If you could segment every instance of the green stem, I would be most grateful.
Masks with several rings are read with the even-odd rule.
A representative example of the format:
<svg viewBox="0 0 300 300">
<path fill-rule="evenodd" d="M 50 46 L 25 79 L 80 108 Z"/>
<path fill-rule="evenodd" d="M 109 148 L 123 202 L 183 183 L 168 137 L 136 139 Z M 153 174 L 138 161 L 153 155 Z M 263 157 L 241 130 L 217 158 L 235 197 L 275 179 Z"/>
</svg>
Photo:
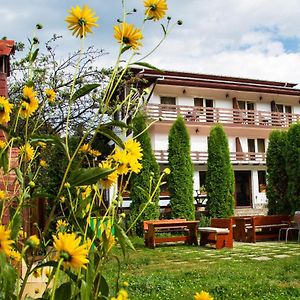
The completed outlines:
<svg viewBox="0 0 300 300">
<path fill-rule="evenodd" d="M 51 296 L 50 300 L 55 300 L 55 295 L 56 287 L 59 275 L 61 265 L 63 261 L 63 258 L 61 258 L 58 264 L 55 275 L 54 279 L 54 283 L 53 284 Z"/>
</svg>

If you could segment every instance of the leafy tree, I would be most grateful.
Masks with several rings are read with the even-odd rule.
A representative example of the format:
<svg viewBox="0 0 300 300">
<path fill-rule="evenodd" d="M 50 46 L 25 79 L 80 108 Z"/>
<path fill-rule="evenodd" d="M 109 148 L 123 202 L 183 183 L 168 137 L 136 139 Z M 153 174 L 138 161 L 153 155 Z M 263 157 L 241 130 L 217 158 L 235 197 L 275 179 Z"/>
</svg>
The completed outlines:
<svg viewBox="0 0 300 300">
<path fill-rule="evenodd" d="M 234 191 L 234 172 L 230 160 L 228 142 L 227 137 L 222 126 L 220 125 L 216 125 L 211 130 L 208 142 L 208 150 L 207 173 L 206 177 L 207 203 L 210 217 L 229 217 L 233 215 L 234 211 L 234 199 L 233 195 Z"/>
<path fill-rule="evenodd" d="M 288 177 L 288 198 L 290 203 L 291 213 L 293 214 L 295 211 L 300 209 L 300 183 L 299 185 L 300 179 L 300 123 L 292 125 L 289 129 L 287 134 L 286 163 L 286 169 Z"/>
<path fill-rule="evenodd" d="M 172 217 L 177 218 L 185 218 L 191 220 L 195 218 L 195 210 L 193 192 L 193 176 L 194 170 L 190 155 L 190 138 L 183 119 L 180 115 L 171 128 L 169 134 L 169 147 L 168 151 L 169 155 L 169 164 L 171 172 L 168 180 L 170 195 L 170 203 L 172 211 Z"/>
<path fill-rule="evenodd" d="M 269 139 L 269 143 L 267 153 L 267 157 L 266 161 L 267 167 L 267 187 L 268 209 L 268 214 L 281 214 L 290 213 L 291 209 L 291 206 L 287 196 L 288 184 L 288 177 L 286 169 L 286 152 L 287 132 L 283 131 L 275 130 L 270 133 Z"/>
<path fill-rule="evenodd" d="M 143 220 L 158 219 L 159 215 L 159 199 L 160 189 L 158 188 L 153 197 L 149 205 L 148 204 L 144 210 L 145 205 L 149 202 L 149 198 L 157 186 L 160 175 L 160 169 L 152 150 L 150 137 L 147 129 L 147 125 L 145 121 L 145 117 L 141 114 L 139 114 L 133 119 L 134 132 L 134 136 L 137 136 L 136 140 L 139 141 L 143 150 L 143 157 L 141 161 L 142 168 L 139 174 L 133 174 L 130 181 L 131 193 L 130 193 L 132 201 L 130 207 L 131 217 L 133 222 L 139 215 L 141 211 L 142 213 L 135 226 L 136 235 L 143 235 Z"/>
</svg>

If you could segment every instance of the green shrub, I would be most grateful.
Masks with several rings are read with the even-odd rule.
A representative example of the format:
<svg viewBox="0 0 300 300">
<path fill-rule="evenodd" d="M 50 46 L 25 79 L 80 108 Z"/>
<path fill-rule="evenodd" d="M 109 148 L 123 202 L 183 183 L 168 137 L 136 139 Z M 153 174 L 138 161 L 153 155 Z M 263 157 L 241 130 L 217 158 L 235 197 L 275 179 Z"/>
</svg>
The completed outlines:
<svg viewBox="0 0 300 300">
<path fill-rule="evenodd" d="M 146 130 L 147 126 L 145 118 L 141 113 L 133 119 L 134 132 L 134 136 L 137 136 L 136 140 L 139 141 L 143 150 L 143 156 L 141 163 L 143 167 L 139 174 L 132 174 L 130 182 L 131 199 L 132 201 L 130 206 L 132 223 L 134 221 L 149 200 L 149 198 L 157 184 L 160 174 L 160 169 L 158 163 L 157 163 L 151 146 L 151 142 L 148 131 Z M 139 236 L 143 235 L 143 220 L 158 219 L 159 215 L 159 199 L 160 189 L 158 188 L 150 204 L 146 208 L 139 219 L 135 224 L 135 228 L 132 229 Z"/>
<path fill-rule="evenodd" d="M 169 157 L 169 164 L 171 172 L 168 179 L 170 195 L 170 203 L 172 211 L 172 218 L 185 218 L 192 221 L 195 217 L 195 210 L 193 192 L 193 176 L 194 170 L 190 155 L 190 138 L 183 119 L 180 115 L 171 128 L 169 135 L 169 147 L 168 151 Z"/>
<path fill-rule="evenodd" d="M 228 142 L 226 135 L 221 125 L 217 125 L 211 130 L 208 142 L 208 150 L 207 173 L 206 177 L 207 203 L 209 214 L 212 217 L 228 217 L 233 215 L 234 211 L 234 199 L 233 195 L 234 191 L 234 172 L 230 160 Z"/>
<path fill-rule="evenodd" d="M 286 169 L 286 152 L 287 132 L 283 131 L 275 130 L 271 132 L 269 138 L 269 142 L 266 161 L 267 167 L 267 192 L 266 190 L 268 201 L 268 214 L 289 214 L 291 211 L 291 206 L 288 200 L 287 192 L 288 188 L 288 177 Z"/>
</svg>

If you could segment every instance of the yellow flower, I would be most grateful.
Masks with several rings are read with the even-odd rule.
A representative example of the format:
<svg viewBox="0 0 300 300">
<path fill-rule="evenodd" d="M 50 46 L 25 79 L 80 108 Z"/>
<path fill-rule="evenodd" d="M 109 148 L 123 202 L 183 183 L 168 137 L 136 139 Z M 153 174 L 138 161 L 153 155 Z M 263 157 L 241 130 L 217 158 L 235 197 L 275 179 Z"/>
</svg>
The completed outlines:
<svg viewBox="0 0 300 300">
<path fill-rule="evenodd" d="M 85 154 L 89 152 L 91 148 L 92 147 L 88 144 L 83 144 L 79 149 L 79 151 L 77 152 L 81 153 L 85 153 Z"/>
<path fill-rule="evenodd" d="M 117 166 L 117 172 L 120 174 L 127 174 L 129 171 L 128 159 L 127 152 L 124 150 L 120 150 L 119 148 L 115 148 L 115 151 L 113 155 L 111 155 L 111 157 Z"/>
<path fill-rule="evenodd" d="M 21 239 L 25 239 L 27 236 L 26 232 L 22 230 L 24 229 L 21 228 L 18 233 L 18 237 Z"/>
<path fill-rule="evenodd" d="M 37 248 L 40 244 L 40 239 L 36 236 L 38 235 L 32 235 L 27 239 L 26 243 L 27 245 L 33 248 Z"/>
<path fill-rule="evenodd" d="M 128 140 L 124 142 L 125 148 L 126 151 L 128 155 L 130 160 L 138 160 L 142 158 L 142 156 L 143 156 L 141 147 L 140 142 L 137 141 L 132 139 L 128 139 Z"/>
<path fill-rule="evenodd" d="M 123 43 L 128 46 L 130 46 L 132 49 L 137 50 L 142 44 L 138 41 L 143 38 L 142 32 L 137 28 L 135 28 L 133 24 L 129 24 L 125 22 L 124 22 L 119 25 L 115 25 L 114 28 L 114 37 L 119 43 Z"/>
<path fill-rule="evenodd" d="M 71 266 L 69 267 L 76 268 L 82 268 L 80 267 L 86 268 L 86 264 L 90 261 L 87 259 L 88 251 L 88 246 L 86 243 L 80 246 L 81 238 L 77 237 L 75 233 L 63 233 L 59 232 L 57 237 L 53 235 L 54 242 L 53 244 L 55 249 L 58 250 L 57 259 L 63 259 L 66 267 Z"/>
<path fill-rule="evenodd" d="M 133 161 L 129 161 L 130 167 L 132 172 L 133 172 L 137 174 L 139 173 L 142 168 L 142 164 L 140 163 L 136 160 L 131 160 Z"/>
<path fill-rule="evenodd" d="M 32 87 L 29 87 L 25 86 L 23 90 L 23 95 L 20 109 L 20 113 L 21 117 L 26 118 L 30 117 L 37 109 L 38 107 L 38 101 L 36 97 L 37 93 L 38 92 L 34 91 Z"/>
<path fill-rule="evenodd" d="M 122 289 L 120 289 L 118 293 L 118 294 L 117 298 L 113 297 L 112 296 L 111 300 L 127 300 L 128 298 L 128 294 L 126 290 Z"/>
<path fill-rule="evenodd" d="M 100 26 L 96 23 L 98 21 L 99 17 L 95 16 L 96 13 L 91 9 L 90 9 L 88 5 L 84 5 L 82 8 L 77 5 L 76 7 L 73 7 L 68 11 L 70 15 L 64 20 L 70 25 L 68 25 L 68 29 L 73 30 L 72 34 L 77 36 L 81 38 L 85 37 L 87 33 L 92 33 L 92 27 L 96 27 Z"/>
<path fill-rule="evenodd" d="M 10 239 L 10 236 L 11 230 L 7 229 L 7 231 L 3 225 L 0 225 L 0 252 L 4 252 L 7 256 L 9 256 L 11 251 L 11 245 L 13 242 L 14 241 Z"/>
<path fill-rule="evenodd" d="M 40 162 L 40 166 L 43 168 L 47 168 L 48 166 L 47 162 L 45 160 L 41 159 Z"/>
<path fill-rule="evenodd" d="M 5 141 L 1 140 L 0 141 L 0 149 L 4 149 L 7 143 Z"/>
<path fill-rule="evenodd" d="M 68 226 L 68 222 L 64 220 L 58 220 L 56 224 L 56 231 L 64 232 L 66 231 Z"/>
<path fill-rule="evenodd" d="M 10 116 L 11 110 L 13 106 L 13 105 L 9 103 L 8 99 L 2 96 L 0 96 L 0 124 L 4 124 L 10 121 Z"/>
<path fill-rule="evenodd" d="M 59 199 L 60 202 L 63 203 L 65 202 L 65 197 L 63 196 L 62 195 Z"/>
<path fill-rule="evenodd" d="M 111 173 L 105 178 L 100 179 L 100 183 L 102 186 L 102 187 L 106 189 L 111 187 L 111 186 L 117 182 L 118 175 L 117 171 L 115 171 Z M 111 162 L 109 161 L 104 161 L 98 166 L 101 168 L 112 168 Z"/>
<path fill-rule="evenodd" d="M 27 162 L 30 162 L 34 157 L 34 150 L 32 146 L 28 143 L 26 143 L 26 144 L 22 146 L 19 149 L 21 157 L 22 156 L 24 156 L 24 160 Z"/>
<path fill-rule="evenodd" d="M 200 292 L 202 293 L 196 293 L 194 296 L 194 300 L 213 300 L 213 297 L 210 296 L 208 292 L 202 291 Z"/>
<path fill-rule="evenodd" d="M 38 142 L 38 146 L 39 146 L 43 149 L 45 149 L 47 145 L 47 143 L 43 142 L 39 141 L 41 142 Z"/>
<path fill-rule="evenodd" d="M 55 102 L 56 94 L 54 90 L 52 89 L 46 89 L 45 92 L 45 94 L 49 102 L 49 103 L 53 103 Z"/>
<path fill-rule="evenodd" d="M 6 191 L 2 190 L 0 190 L 0 200 L 5 200 L 6 196 Z"/>
<path fill-rule="evenodd" d="M 155 21 L 162 19 L 165 15 L 168 8 L 168 7 L 165 0 L 145 0 L 144 3 L 145 9 L 146 7 L 145 15 L 149 18 L 153 19 Z"/>
<path fill-rule="evenodd" d="M 18 251 L 11 249 L 8 256 L 9 256 L 10 259 L 14 262 L 19 262 L 21 259 L 21 255 Z"/>
<path fill-rule="evenodd" d="M 38 278 L 42 276 L 42 271 L 39 267 L 39 269 L 35 269 L 33 272 L 33 276 L 36 278 Z"/>
<path fill-rule="evenodd" d="M 83 191 L 82 190 L 81 194 L 83 200 L 90 196 L 91 192 L 92 192 L 92 188 L 89 186 L 84 186 L 82 187 Z"/>
<path fill-rule="evenodd" d="M 94 156 L 92 157 L 97 157 L 101 155 L 101 152 L 97 150 L 92 149 L 90 150 L 89 151 L 89 155 Z"/>
</svg>

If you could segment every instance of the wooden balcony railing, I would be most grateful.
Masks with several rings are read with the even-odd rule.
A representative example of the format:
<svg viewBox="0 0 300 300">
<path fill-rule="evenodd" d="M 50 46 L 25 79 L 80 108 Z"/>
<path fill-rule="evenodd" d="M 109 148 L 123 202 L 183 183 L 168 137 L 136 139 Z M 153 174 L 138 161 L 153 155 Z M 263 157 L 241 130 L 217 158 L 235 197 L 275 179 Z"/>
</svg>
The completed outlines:
<svg viewBox="0 0 300 300">
<path fill-rule="evenodd" d="M 156 119 L 160 119 L 170 121 L 174 121 L 178 115 L 182 115 L 187 122 L 206 123 L 217 123 L 234 125 L 238 126 L 273 127 L 287 127 L 292 123 L 300 121 L 300 115 L 298 114 L 274 112 L 234 109 L 212 108 L 206 107 L 184 106 L 157 104 L 147 104 L 146 111 L 149 117 Z"/>
<path fill-rule="evenodd" d="M 265 153 L 253 152 L 230 152 L 230 159 L 233 164 L 265 164 L 266 162 L 266 157 Z M 191 151 L 191 158 L 194 164 L 195 163 L 203 164 L 207 163 L 208 154 L 207 152 Z M 157 161 L 163 163 L 167 163 L 168 161 L 168 151 L 166 150 L 155 150 L 154 153 Z"/>
</svg>

